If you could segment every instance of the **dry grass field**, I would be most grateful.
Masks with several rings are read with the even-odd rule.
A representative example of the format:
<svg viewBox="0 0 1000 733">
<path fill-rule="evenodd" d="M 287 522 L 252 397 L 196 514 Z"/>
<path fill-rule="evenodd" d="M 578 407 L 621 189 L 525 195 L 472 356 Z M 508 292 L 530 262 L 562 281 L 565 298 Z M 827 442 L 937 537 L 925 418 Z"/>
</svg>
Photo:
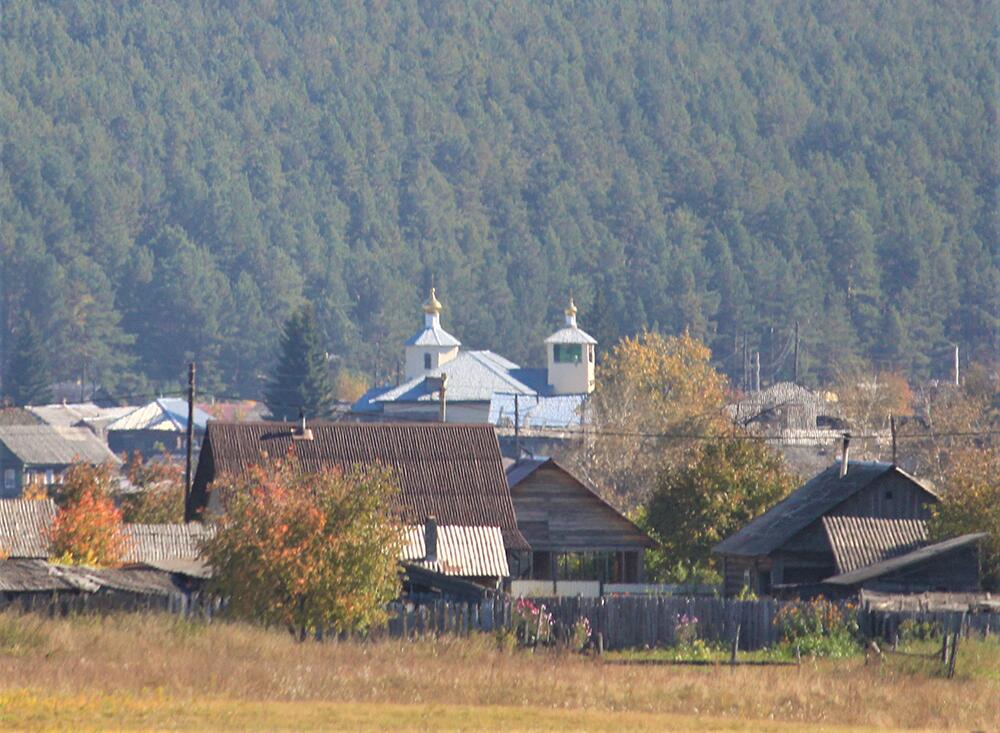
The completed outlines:
<svg viewBox="0 0 1000 733">
<path fill-rule="evenodd" d="M 928 675 L 929 670 L 888 664 L 865 666 L 862 659 L 833 662 L 804 662 L 801 667 L 756 668 L 615 666 L 577 655 L 498 651 L 490 638 L 358 643 L 296 643 L 284 633 L 229 623 L 205 625 L 159 616 L 125 616 L 58 619 L 0 614 L 0 729 L 263 730 L 649 730 L 816 730 L 925 729 L 996 730 L 1000 713 L 1000 644 L 969 643 L 960 655 L 958 679 L 948 680 Z"/>
</svg>

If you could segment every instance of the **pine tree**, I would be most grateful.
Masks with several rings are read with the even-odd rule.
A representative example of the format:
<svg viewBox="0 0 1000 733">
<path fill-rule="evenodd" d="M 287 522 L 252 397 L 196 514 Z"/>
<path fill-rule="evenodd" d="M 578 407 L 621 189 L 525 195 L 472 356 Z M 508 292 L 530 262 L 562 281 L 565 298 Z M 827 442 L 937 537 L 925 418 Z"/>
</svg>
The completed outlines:
<svg viewBox="0 0 1000 733">
<path fill-rule="evenodd" d="M 48 357 L 40 332 L 32 318 L 28 317 L 15 342 L 13 352 L 10 356 L 4 380 L 4 394 L 14 405 L 45 404 L 51 400 Z"/>
<path fill-rule="evenodd" d="M 308 418 L 324 418 L 330 416 L 334 402 L 334 392 L 330 379 L 326 356 L 312 306 L 304 305 L 292 314 L 285 324 L 281 340 L 281 355 L 265 395 L 265 401 L 274 419 L 289 420 L 297 418 L 301 409 Z"/>
</svg>

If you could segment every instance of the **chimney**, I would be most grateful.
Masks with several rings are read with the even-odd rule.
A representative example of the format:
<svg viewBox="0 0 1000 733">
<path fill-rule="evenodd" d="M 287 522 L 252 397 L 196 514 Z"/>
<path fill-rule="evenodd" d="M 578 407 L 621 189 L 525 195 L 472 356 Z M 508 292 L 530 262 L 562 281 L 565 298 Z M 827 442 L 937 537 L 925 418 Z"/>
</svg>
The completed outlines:
<svg viewBox="0 0 1000 733">
<path fill-rule="evenodd" d="M 298 440 L 313 441 L 313 433 L 311 429 L 307 427 L 304 410 L 300 408 L 299 419 L 299 424 L 292 432 L 292 436 L 293 440 Z"/>
<path fill-rule="evenodd" d="M 842 454 L 840 472 L 840 478 L 844 478 L 847 474 L 848 470 L 849 454 L 850 433 L 843 433 Z"/>
<path fill-rule="evenodd" d="M 436 563 L 438 559 L 437 556 L 437 539 L 438 529 L 435 515 L 431 515 L 426 518 L 424 529 L 425 555 L 425 561 L 428 563 Z"/>
</svg>

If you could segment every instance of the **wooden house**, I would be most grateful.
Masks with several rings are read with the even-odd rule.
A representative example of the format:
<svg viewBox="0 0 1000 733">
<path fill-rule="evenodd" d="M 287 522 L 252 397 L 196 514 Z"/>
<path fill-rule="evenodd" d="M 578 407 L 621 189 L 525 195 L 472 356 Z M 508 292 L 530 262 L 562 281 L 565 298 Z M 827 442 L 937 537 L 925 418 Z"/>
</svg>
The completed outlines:
<svg viewBox="0 0 1000 733">
<path fill-rule="evenodd" d="M 94 465 L 108 463 L 116 465 L 122 463 L 102 441 L 86 428 L 67 428 L 44 425 L 0 426 L 0 495 L 4 498 L 18 498 L 26 486 L 33 485 L 47 486 L 61 482 L 63 473 L 74 463 L 82 462 Z"/>
<path fill-rule="evenodd" d="M 598 581 L 602 584 L 639 583 L 644 581 L 644 551 L 656 545 L 641 529 L 598 496 L 596 492 L 564 465 L 550 458 L 540 459 L 523 459 L 508 465 L 506 472 L 518 527 L 532 548 L 513 557 L 512 577 L 524 580 Z"/>
<path fill-rule="evenodd" d="M 766 512 L 712 549 L 722 560 L 725 593 L 731 596 L 746 587 L 761 595 L 777 592 L 794 594 L 799 590 L 814 589 L 826 579 L 839 574 L 851 555 L 864 557 L 864 564 L 852 563 L 854 569 L 911 551 L 926 542 L 926 529 L 923 523 L 929 516 L 929 506 L 939 501 L 936 492 L 895 465 L 876 462 L 850 462 L 845 471 L 837 463 L 823 471 Z M 847 517 L 880 520 L 853 524 L 841 519 Z"/>
<path fill-rule="evenodd" d="M 188 406 L 185 400 L 177 398 L 160 398 L 148 404 L 134 409 L 107 424 L 104 428 L 110 448 L 117 453 L 131 454 L 138 453 L 145 459 L 154 458 L 166 452 L 181 457 L 186 451 Z M 196 406 L 194 412 L 194 451 L 198 449 L 210 415 Z"/>
<path fill-rule="evenodd" d="M 213 484 L 223 474 L 243 475 L 253 466 L 283 458 L 293 446 L 303 470 L 316 471 L 336 466 L 379 465 L 389 468 L 399 480 L 398 509 L 401 521 L 411 528 L 413 551 L 419 554 L 419 539 L 432 518 L 442 543 L 439 560 L 452 559 L 456 574 L 466 578 L 495 580 L 502 567 L 495 554 L 497 536 L 502 540 L 502 549 L 507 555 L 531 550 L 517 525 L 497 441 L 492 426 L 439 423 L 312 423 L 306 429 L 286 423 L 260 422 L 209 422 L 192 487 L 190 510 L 194 513 L 225 511 Z"/>
</svg>

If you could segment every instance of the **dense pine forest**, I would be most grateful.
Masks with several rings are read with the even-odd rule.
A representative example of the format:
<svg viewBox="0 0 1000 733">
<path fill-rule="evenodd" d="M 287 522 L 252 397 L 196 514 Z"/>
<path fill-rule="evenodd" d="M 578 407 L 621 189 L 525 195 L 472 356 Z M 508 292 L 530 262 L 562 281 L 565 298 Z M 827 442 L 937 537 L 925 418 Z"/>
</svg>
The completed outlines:
<svg viewBox="0 0 1000 733">
<path fill-rule="evenodd" d="M 543 337 L 556 327 L 570 291 L 580 307 L 580 323 L 606 346 L 645 327 L 693 334 L 711 345 L 716 363 L 730 375 L 741 373 L 743 341 L 760 354 L 764 381 L 791 377 L 792 328 L 800 322 L 803 380 L 816 384 L 857 363 L 928 378 L 948 374 L 953 342 L 971 359 L 994 362 L 1000 353 L 1000 284 L 995 4 L 990 2 L 534 2 L 134 2 L 5 0 L 0 7 L 0 336 L 5 363 L 29 322 L 45 342 L 52 379 L 86 379 L 120 395 L 173 387 L 193 357 L 207 391 L 258 398 L 286 317 L 305 300 L 311 302 L 331 353 L 371 381 L 393 379 L 402 355 L 401 343 L 420 323 L 419 305 L 432 278 L 445 305 L 444 324 L 468 346 L 493 349 L 524 363 L 541 363 Z"/>
</svg>

